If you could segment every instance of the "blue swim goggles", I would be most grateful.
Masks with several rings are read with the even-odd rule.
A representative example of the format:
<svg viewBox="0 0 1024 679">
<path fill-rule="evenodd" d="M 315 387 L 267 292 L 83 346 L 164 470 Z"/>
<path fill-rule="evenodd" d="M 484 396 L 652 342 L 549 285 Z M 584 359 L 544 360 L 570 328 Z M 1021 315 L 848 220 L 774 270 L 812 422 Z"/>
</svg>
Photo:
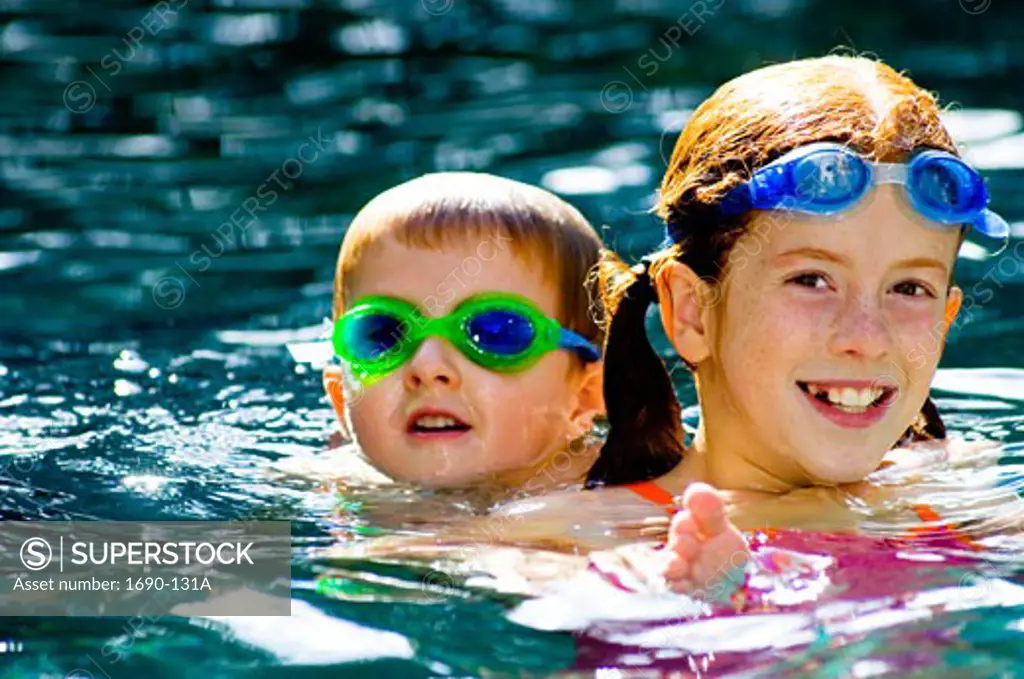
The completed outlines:
<svg viewBox="0 0 1024 679">
<path fill-rule="evenodd" d="M 1010 233 L 1006 220 L 987 208 L 989 196 L 982 177 L 972 168 L 954 155 L 942 151 L 928 150 L 916 153 L 908 163 L 885 163 L 873 162 L 837 143 L 816 143 L 797 148 L 756 171 L 750 179 L 729 191 L 719 206 L 723 216 L 735 216 L 754 209 L 795 211 L 813 215 L 832 215 L 853 207 L 874 185 L 886 183 L 903 185 L 908 199 L 915 210 L 929 220 L 947 225 L 969 226 L 987 236 L 1002 239 Z"/>
</svg>

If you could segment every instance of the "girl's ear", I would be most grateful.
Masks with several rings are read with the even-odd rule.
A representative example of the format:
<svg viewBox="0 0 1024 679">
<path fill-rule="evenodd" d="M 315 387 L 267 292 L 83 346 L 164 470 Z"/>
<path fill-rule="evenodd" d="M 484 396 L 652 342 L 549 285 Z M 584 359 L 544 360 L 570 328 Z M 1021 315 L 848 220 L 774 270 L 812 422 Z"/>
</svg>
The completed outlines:
<svg viewBox="0 0 1024 679">
<path fill-rule="evenodd" d="M 339 422 L 339 428 L 343 436 L 349 440 L 353 440 L 346 421 L 344 404 L 343 375 L 341 367 L 336 365 L 329 365 L 324 368 L 323 375 L 323 385 L 325 392 L 335 411 Z"/>
<path fill-rule="evenodd" d="M 664 264 L 658 271 L 655 282 L 661 319 L 666 335 L 683 359 L 691 365 L 696 365 L 708 357 L 710 353 L 710 342 L 706 332 L 705 315 L 712 301 L 712 289 L 689 267 L 675 259 Z"/>
</svg>

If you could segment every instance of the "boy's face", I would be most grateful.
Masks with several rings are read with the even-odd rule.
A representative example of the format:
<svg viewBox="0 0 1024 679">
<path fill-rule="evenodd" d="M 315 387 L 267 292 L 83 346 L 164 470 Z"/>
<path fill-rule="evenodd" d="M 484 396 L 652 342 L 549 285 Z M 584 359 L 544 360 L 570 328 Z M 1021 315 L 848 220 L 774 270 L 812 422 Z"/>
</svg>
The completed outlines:
<svg viewBox="0 0 1024 679">
<path fill-rule="evenodd" d="M 959 240 L 956 230 L 937 228 L 910 210 L 898 187 L 884 186 L 872 191 L 850 211 L 832 219 L 785 213 L 759 214 L 732 252 L 726 270 L 725 300 L 701 313 L 707 319 L 709 356 L 698 371 L 709 448 L 715 437 L 765 469 L 795 482 L 840 483 L 860 480 L 873 471 L 919 411 L 928 394 L 949 325 L 957 313 L 961 292 L 948 286 Z"/>
<path fill-rule="evenodd" d="M 593 389 L 595 364 L 584 370 L 579 358 L 564 350 L 549 352 L 524 373 L 495 373 L 472 362 L 444 339 L 429 336 L 405 364 L 358 395 L 346 389 L 344 411 L 353 436 L 371 462 L 394 479 L 434 486 L 454 486 L 489 481 L 512 486 L 526 485 L 534 475 L 566 469 L 566 455 L 553 456 L 589 427 L 589 422 L 599 407 L 600 388 Z M 479 242 L 470 239 L 438 251 L 408 247 L 385 235 L 367 248 L 355 272 L 345 281 L 348 306 L 371 294 L 400 298 L 419 306 L 426 317 L 442 317 L 467 298 L 482 292 L 502 291 L 519 294 L 531 300 L 544 314 L 555 318 L 557 297 L 553 284 L 543 279 L 541 267 L 528 265 L 513 252 L 514 242 L 497 235 Z M 452 417 L 460 426 L 455 429 L 438 429 L 444 420 Z M 339 409 L 338 389 L 327 389 Z"/>
</svg>

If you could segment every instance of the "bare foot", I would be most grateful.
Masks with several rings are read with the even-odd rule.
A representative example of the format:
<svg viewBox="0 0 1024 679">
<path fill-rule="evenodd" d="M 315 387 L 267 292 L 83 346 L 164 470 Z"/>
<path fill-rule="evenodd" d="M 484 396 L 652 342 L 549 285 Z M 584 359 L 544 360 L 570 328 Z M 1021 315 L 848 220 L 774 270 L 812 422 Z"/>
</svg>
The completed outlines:
<svg viewBox="0 0 1024 679">
<path fill-rule="evenodd" d="M 655 594 L 667 590 L 701 599 L 727 600 L 732 589 L 742 581 L 742 568 L 751 557 L 746 541 L 737 527 L 727 519 L 725 499 L 710 485 L 694 482 L 677 501 L 680 510 L 671 520 L 666 544 L 660 547 L 645 543 L 633 543 L 608 550 L 590 553 L 590 568 L 620 589 Z"/>
<path fill-rule="evenodd" d="M 692 593 L 720 589 L 727 578 L 735 576 L 750 558 L 750 551 L 742 534 L 728 519 L 724 498 L 712 487 L 703 483 L 692 483 L 676 501 L 681 509 L 671 520 L 667 542 L 664 548 L 665 558 L 662 574 L 670 590 L 679 593 Z"/>
</svg>

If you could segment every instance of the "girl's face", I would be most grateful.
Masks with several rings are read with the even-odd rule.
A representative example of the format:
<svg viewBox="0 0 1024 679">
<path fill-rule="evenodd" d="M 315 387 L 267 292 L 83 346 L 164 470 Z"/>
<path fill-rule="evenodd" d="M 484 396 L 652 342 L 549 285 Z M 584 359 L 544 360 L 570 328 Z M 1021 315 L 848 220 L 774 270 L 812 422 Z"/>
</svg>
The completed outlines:
<svg viewBox="0 0 1024 679">
<path fill-rule="evenodd" d="M 702 321 L 705 355 L 697 370 L 707 449 L 727 448 L 767 474 L 797 484 L 832 484 L 858 481 L 877 468 L 885 454 L 916 417 L 927 396 L 948 329 L 959 308 L 961 290 L 949 286 L 959 240 L 957 231 L 929 222 L 909 209 L 900 187 L 882 186 L 872 191 L 856 207 L 837 217 L 821 218 L 783 212 L 759 213 L 729 256 L 719 303 L 707 304 L 695 313 Z"/>
</svg>

